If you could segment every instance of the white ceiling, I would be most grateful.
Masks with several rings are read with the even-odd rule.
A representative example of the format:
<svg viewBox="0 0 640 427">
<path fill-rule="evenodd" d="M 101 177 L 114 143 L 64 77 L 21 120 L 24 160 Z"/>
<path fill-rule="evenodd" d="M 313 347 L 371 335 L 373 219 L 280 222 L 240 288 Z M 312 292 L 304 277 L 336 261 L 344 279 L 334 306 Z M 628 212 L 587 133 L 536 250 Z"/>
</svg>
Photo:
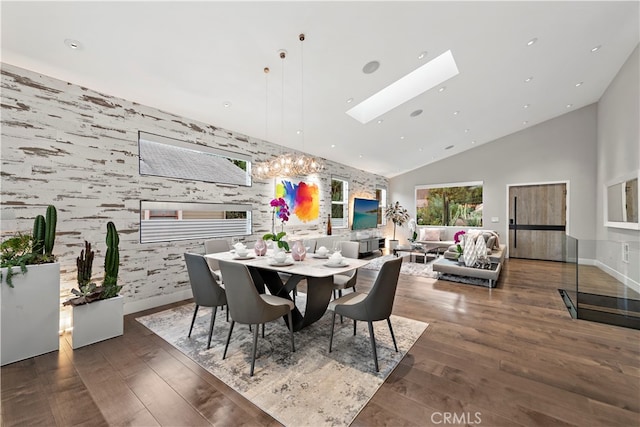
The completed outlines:
<svg viewBox="0 0 640 427">
<path fill-rule="evenodd" d="M 597 101 L 639 41 L 639 2 L 418 2 L 16 2 L 2 1 L 2 61 L 125 99 L 327 158 L 373 173 L 391 177 L 466 150 Z M 446 90 L 432 89 L 381 116 L 382 124 L 376 120 L 364 125 L 344 113 L 354 105 L 450 48 L 461 73 L 444 83 Z M 362 67 L 371 60 L 380 61 L 380 67 L 374 74 L 363 74 Z M 82 47 L 73 51 L 64 44 L 65 39 L 78 40 Z M 282 48 L 289 52 L 283 64 L 277 53 Z M 408 115 L 419 108 L 424 113 L 413 118 Z M 422 51 L 429 52 L 424 60 L 417 59 Z M 297 34 L 307 34 L 302 46 Z M 533 37 L 539 39 L 531 47 L 526 44 Z M 263 69 L 266 65 L 272 70 L 266 78 Z M 304 125 L 303 135 L 295 133 Z M 594 46 L 603 46 L 592 54 Z"/>
</svg>

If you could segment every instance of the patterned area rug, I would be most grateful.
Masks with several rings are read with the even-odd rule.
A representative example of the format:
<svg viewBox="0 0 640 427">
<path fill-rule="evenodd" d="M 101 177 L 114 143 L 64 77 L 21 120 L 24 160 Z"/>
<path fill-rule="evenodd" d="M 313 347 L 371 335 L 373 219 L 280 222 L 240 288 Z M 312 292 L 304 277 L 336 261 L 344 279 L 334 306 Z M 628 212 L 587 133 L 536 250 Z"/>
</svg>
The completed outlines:
<svg viewBox="0 0 640 427">
<path fill-rule="evenodd" d="M 426 264 L 421 262 L 409 262 L 409 256 L 405 256 L 401 268 L 401 274 L 426 277 L 431 278 L 438 278 L 438 273 L 432 270 L 432 265 L 433 261 L 427 262 Z M 386 255 L 372 259 L 366 266 L 360 267 L 364 269 L 379 270 L 384 262 L 395 258 L 395 255 Z"/>
<path fill-rule="evenodd" d="M 266 324 L 265 338 L 259 338 L 254 377 L 249 377 L 252 341 L 252 335 L 247 326 L 237 324 L 234 329 L 226 359 L 221 360 L 229 327 L 225 320 L 225 312 L 218 310 L 211 347 L 208 351 L 206 346 L 211 309 L 200 308 L 191 338 L 186 338 L 194 308 L 192 303 L 136 319 L 141 323 L 286 426 L 345 426 L 349 425 L 425 330 L 429 324 L 397 316 L 391 317 L 399 351 L 395 352 L 387 324 L 383 321 L 374 323 L 380 372 L 375 372 L 366 322 L 358 322 L 357 336 L 353 337 L 353 322 L 346 319 L 342 325 L 337 319 L 332 353 L 328 352 L 331 318 L 331 313 L 327 312 L 319 321 L 294 334 L 296 353 L 291 352 L 289 333 L 282 321 Z M 304 308 L 305 294 L 298 292 L 297 305 Z"/>
</svg>

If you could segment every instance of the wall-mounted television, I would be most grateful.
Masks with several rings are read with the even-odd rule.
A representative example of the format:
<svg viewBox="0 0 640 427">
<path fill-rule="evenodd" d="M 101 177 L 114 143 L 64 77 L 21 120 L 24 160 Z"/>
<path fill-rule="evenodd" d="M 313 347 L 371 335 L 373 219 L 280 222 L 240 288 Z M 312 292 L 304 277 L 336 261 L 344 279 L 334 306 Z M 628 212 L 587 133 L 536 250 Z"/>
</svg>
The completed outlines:
<svg viewBox="0 0 640 427">
<path fill-rule="evenodd" d="M 354 198 L 352 228 L 354 230 L 376 228 L 377 224 L 378 215 L 379 201 L 374 199 L 370 199 Z"/>
</svg>

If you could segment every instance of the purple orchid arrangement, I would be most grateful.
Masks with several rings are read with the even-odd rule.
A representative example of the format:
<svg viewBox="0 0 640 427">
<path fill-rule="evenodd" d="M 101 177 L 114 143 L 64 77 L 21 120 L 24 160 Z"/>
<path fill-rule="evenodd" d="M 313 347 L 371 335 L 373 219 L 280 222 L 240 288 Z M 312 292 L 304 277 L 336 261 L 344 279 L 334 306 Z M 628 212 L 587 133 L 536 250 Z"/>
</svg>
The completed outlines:
<svg viewBox="0 0 640 427">
<path fill-rule="evenodd" d="M 456 244 L 456 249 L 458 253 L 458 257 L 459 256 L 463 254 L 463 249 L 460 243 L 461 243 L 462 240 L 464 235 L 467 234 L 462 230 L 457 232 L 454 235 L 454 241 Z"/>
<path fill-rule="evenodd" d="M 287 242 L 281 239 L 287 234 L 283 230 L 278 233 L 275 233 L 275 217 L 277 216 L 281 223 L 281 227 L 284 228 L 284 224 L 289 220 L 290 214 L 289 207 L 284 199 L 280 197 L 281 198 L 275 198 L 270 201 L 270 205 L 273 209 L 272 214 L 272 232 L 264 235 L 262 240 L 271 240 L 277 243 L 278 248 L 281 248 L 289 252 L 289 246 Z"/>
</svg>

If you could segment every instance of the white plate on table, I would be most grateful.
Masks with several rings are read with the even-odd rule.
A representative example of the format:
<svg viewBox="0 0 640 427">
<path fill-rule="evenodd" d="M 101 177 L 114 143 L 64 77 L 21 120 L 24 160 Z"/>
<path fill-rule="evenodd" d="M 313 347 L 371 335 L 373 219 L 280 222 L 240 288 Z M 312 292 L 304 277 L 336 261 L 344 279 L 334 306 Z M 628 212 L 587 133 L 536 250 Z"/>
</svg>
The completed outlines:
<svg viewBox="0 0 640 427">
<path fill-rule="evenodd" d="M 247 260 L 255 258 L 255 256 L 253 255 L 249 255 L 241 256 L 237 255 L 232 258 L 235 260 Z"/>
<path fill-rule="evenodd" d="M 289 266 L 294 264 L 294 261 L 287 260 L 283 262 L 269 261 L 269 265 L 272 266 L 278 267 Z"/>
<path fill-rule="evenodd" d="M 317 254 L 313 254 L 313 257 L 319 259 L 328 259 L 330 255 L 328 254 L 323 255 Z"/>
<path fill-rule="evenodd" d="M 332 268 L 337 268 L 349 266 L 347 262 L 343 260 L 344 261 L 342 261 L 338 263 L 333 263 L 329 262 L 322 264 L 325 266 Z"/>
</svg>

